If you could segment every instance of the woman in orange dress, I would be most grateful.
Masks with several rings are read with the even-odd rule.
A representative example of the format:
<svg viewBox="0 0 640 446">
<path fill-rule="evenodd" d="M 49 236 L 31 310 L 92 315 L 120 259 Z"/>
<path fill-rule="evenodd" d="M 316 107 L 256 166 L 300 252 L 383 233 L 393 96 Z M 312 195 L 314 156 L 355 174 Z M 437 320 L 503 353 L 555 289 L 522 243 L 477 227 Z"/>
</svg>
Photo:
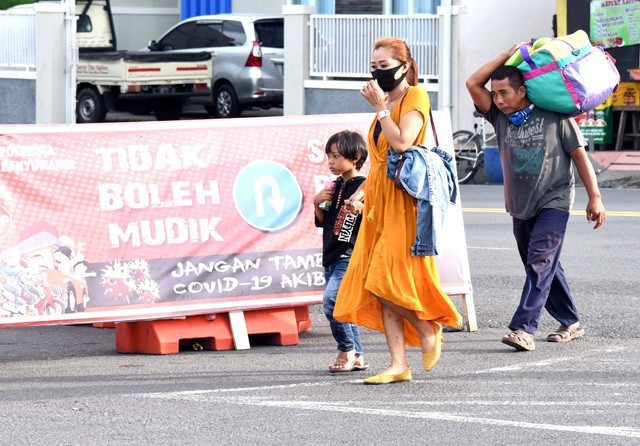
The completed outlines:
<svg viewBox="0 0 640 446">
<path fill-rule="evenodd" d="M 366 83 L 360 94 L 375 108 L 376 116 L 370 128 L 368 140 L 371 159 L 371 165 L 367 180 L 348 201 L 346 205 L 364 200 L 363 220 L 351 260 L 338 295 L 334 313 L 336 320 L 350 322 L 384 332 L 391 357 L 391 363 L 382 373 L 363 380 L 367 384 L 381 384 L 411 380 L 412 376 L 405 356 L 405 346 L 421 346 L 423 369 L 430 370 L 439 359 L 442 340 L 442 323 L 457 328 L 462 318 L 449 298 L 442 290 L 434 256 L 411 256 L 410 249 L 415 240 L 417 225 L 417 200 L 407 193 L 394 187 L 393 181 L 387 177 L 387 151 L 391 146 L 399 154 L 425 141 L 430 105 L 427 93 L 418 85 L 417 66 L 406 43 L 396 37 L 377 40 L 372 55 L 371 67 L 373 79 Z"/>
</svg>

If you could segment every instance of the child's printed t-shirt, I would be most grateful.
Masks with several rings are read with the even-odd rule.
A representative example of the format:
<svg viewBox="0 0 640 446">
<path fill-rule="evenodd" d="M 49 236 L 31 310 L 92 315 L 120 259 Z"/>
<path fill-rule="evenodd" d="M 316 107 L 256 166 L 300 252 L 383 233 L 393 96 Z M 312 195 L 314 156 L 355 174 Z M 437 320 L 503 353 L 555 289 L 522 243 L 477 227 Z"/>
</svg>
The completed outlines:
<svg viewBox="0 0 640 446">
<path fill-rule="evenodd" d="M 363 176 L 357 176 L 344 182 L 341 176 L 337 178 L 331 202 L 331 206 L 326 213 L 323 224 L 320 224 L 316 217 L 315 221 L 316 227 L 323 227 L 323 266 L 326 267 L 332 264 L 342 256 L 351 256 L 353 248 L 362 219 L 362 214 L 351 214 L 347 212 L 344 205 L 344 201 L 352 196 L 365 179 Z"/>
</svg>

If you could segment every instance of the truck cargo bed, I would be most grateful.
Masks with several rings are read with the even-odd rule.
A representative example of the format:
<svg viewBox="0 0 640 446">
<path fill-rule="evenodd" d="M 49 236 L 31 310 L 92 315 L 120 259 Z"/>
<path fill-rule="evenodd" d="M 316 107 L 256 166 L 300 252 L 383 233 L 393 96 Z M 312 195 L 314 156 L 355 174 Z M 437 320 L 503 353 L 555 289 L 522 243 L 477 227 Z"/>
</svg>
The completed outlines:
<svg viewBox="0 0 640 446">
<path fill-rule="evenodd" d="M 145 52 L 112 51 L 108 52 L 80 52 L 77 68 L 77 78 L 79 83 L 84 81 L 94 83 L 98 82 L 104 85 L 118 85 L 125 89 L 131 82 L 140 85 L 154 85 L 188 83 L 209 83 L 211 74 L 210 68 L 211 60 L 211 54 L 207 52 L 181 53 L 177 52 Z"/>
</svg>

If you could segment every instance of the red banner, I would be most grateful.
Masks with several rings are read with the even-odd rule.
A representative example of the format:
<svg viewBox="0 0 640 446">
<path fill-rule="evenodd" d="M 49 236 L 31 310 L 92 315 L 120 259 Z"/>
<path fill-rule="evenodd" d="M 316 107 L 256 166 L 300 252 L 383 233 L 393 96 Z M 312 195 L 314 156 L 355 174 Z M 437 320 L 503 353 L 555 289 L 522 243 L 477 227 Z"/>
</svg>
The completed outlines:
<svg viewBox="0 0 640 446">
<path fill-rule="evenodd" d="M 287 117 L 68 126 L 0 126 L 0 326 L 144 319 L 231 310 L 320 303 L 325 280 L 321 263 L 321 235 L 313 223 L 313 197 L 329 177 L 324 150 L 326 139 L 337 131 L 348 129 L 367 134 L 371 114 Z"/>
</svg>

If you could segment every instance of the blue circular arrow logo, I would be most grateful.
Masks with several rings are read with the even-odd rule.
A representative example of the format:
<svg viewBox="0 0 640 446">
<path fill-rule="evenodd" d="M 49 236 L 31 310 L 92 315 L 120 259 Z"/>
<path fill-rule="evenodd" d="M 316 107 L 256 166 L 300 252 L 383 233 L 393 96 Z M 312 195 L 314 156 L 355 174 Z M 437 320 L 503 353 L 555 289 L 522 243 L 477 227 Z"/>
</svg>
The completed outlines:
<svg viewBox="0 0 640 446">
<path fill-rule="evenodd" d="M 248 164 L 238 173 L 233 186 L 233 197 L 235 205 L 242 218 L 251 226 L 258 229 L 271 232 L 285 228 L 293 222 L 301 210 L 302 206 L 303 194 L 301 187 L 293 174 L 287 167 L 277 162 L 266 160 L 258 160 Z"/>
</svg>

